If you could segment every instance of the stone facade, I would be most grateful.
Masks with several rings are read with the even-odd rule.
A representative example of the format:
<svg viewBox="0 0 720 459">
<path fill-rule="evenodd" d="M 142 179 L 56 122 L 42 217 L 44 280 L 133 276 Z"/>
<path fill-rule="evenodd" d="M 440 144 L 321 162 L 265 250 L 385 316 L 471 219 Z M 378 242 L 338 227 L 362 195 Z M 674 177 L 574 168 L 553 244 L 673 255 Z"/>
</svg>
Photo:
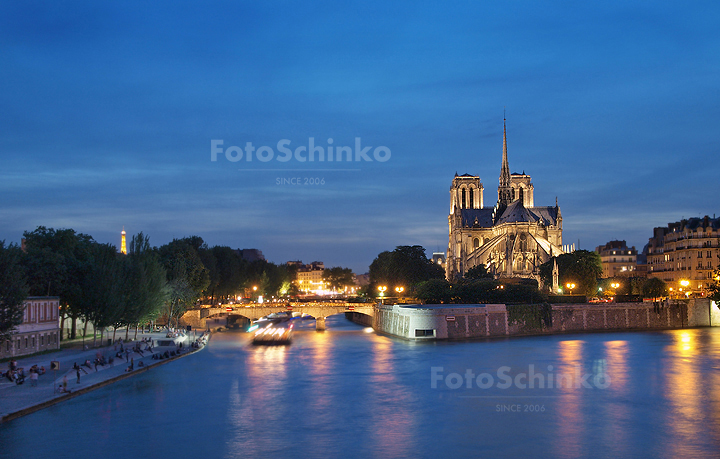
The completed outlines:
<svg viewBox="0 0 720 459">
<path fill-rule="evenodd" d="M 16 327 L 11 339 L 0 345 L 0 358 L 22 356 L 52 349 L 59 349 L 60 345 L 59 310 L 59 297 L 28 297 L 24 303 L 25 307 L 22 324 Z"/>
<path fill-rule="evenodd" d="M 627 246 L 626 241 L 611 241 L 603 246 L 598 246 L 595 251 L 600 255 L 602 266 L 602 278 L 610 278 L 626 276 L 628 277 L 640 275 L 637 270 L 637 251 L 634 246 L 629 248 Z"/>
<path fill-rule="evenodd" d="M 713 271 L 717 266 L 720 253 L 720 218 L 711 218 L 706 216 L 702 218 L 693 218 L 674 223 L 670 223 L 667 227 L 655 228 L 647 246 L 647 269 L 648 277 L 656 277 L 666 282 L 677 293 L 681 288 L 685 291 L 699 292 L 703 291 L 711 280 Z M 688 281 L 689 285 L 683 287 L 680 281 Z"/>
<path fill-rule="evenodd" d="M 449 281 L 461 276 L 474 267 L 483 265 L 497 277 L 518 277 L 538 279 L 538 267 L 553 257 L 562 254 L 562 218 L 559 206 L 539 207 L 534 206 L 534 187 L 528 174 L 511 173 L 508 164 L 506 130 L 504 125 L 503 138 L 503 154 L 497 202 L 493 207 L 484 207 L 484 188 L 478 176 L 466 174 L 454 177 L 450 190 L 449 238 L 446 265 L 446 275 Z"/>
</svg>

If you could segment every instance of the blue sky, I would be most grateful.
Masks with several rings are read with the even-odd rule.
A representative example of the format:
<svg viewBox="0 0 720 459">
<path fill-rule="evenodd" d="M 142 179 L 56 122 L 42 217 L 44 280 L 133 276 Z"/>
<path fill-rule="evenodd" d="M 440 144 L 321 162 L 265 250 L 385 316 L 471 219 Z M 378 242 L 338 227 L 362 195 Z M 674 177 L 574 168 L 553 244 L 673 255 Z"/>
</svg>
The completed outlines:
<svg viewBox="0 0 720 459">
<path fill-rule="evenodd" d="M 720 4 L 713 2 L 519 2 L 364 2 L 352 5 L 329 2 L 188 3 L 184 2 L 5 2 L 0 7 L 0 240 L 19 242 L 22 232 L 39 226 L 72 228 L 117 245 L 121 229 L 149 234 L 153 244 L 161 245 L 176 237 L 199 235 L 209 244 L 261 249 L 270 261 L 317 260 L 363 272 L 378 253 L 402 245 L 424 245 L 429 252 L 446 249 L 450 183 L 455 172 L 480 175 L 485 186 L 485 205 L 494 205 L 501 161 L 503 108 L 507 110 L 510 170 L 532 174 L 536 205 L 553 205 L 557 195 L 564 219 L 564 240 L 589 250 L 614 238 L 642 248 L 655 227 L 680 219 L 718 212 L 720 97 Z M 211 162 L 210 140 L 222 139 L 225 146 L 269 146 L 278 157 L 277 141 L 289 140 L 291 149 L 308 144 L 311 137 L 318 146 L 352 146 L 359 137 L 363 146 L 388 147 L 390 160 L 368 162 L 228 161 L 223 154 Z M 323 185 L 283 184 L 289 178 L 322 179 Z"/>
</svg>

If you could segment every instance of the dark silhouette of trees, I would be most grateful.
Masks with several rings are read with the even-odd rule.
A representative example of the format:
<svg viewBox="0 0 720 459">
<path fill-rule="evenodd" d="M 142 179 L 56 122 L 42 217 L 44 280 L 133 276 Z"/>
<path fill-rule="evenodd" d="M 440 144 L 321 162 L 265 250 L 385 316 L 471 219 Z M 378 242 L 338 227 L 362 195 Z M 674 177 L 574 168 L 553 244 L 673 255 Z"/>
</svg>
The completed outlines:
<svg viewBox="0 0 720 459">
<path fill-rule="evenodd" d="M 27 285 L 25 269 L 22 263 L 22 253 L 19 247 L 13 244 L 5 245 L 5 241 L 0 241 L 0 344 L 3 344 L 10 336 L 15 327 L 21 323 L 24 310 L 24 302 L 28 295 L 29 289 Z"/>
<path fill-rule="evenodd" d="M 380 253 L 370 266 L 369 270 L 370 284 L 370 293 L 376 292 L 377 286 L 384 285 L 388 287 L 388 292 L 392 291 L 395 287 L 400 286 L 404 288 L 406 293 L 412 293 L 419 283 L 432 279 L 443 279 L 445 274 L 441 267 L 434 263 L 425 256 L 425 249 L 421 246 L 399 246 L 391 252 L 387 251 Z"/>
</svg>

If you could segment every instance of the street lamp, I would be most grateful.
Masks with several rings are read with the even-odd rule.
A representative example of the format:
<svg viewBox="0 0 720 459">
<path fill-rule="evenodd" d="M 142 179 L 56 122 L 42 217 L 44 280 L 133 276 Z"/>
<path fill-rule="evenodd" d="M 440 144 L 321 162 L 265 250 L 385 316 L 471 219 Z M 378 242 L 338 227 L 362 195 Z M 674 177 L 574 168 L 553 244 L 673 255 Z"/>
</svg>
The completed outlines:
<svg viewBox="0 0 720 459">
<path fill-rule="evenodd" d="M 404 287 L 400 286 L 398 287 L 396 287 L 395 290 L 398 294 L 400 294 L 404 291 Z"/>
<path fill-rule="evenodd" d="M 566 286 L 570 291 L 571 296 L 572 295 L 572 291 L 576 286 L 576 284 L 574 283 L 567 283 Z"/>
<path fill-rule="evenodd" d="M 387 287 L 385 286 L 378 286 L 379 295 L 382 296 L 384 295 L 384 293 L 387 289 Z"/>
<path fill-rule="evenodd" d="M 678 291 L 682 292 L 684 287 L 685 291 L 690 284 L 689 280 L 683 279 L 679 281 L 679 284 L 683 287 L 678 289 L 680 290 Z M 689 291 L 686 291 L 685 294 L 686 297 L 690 296 L 689 295 Z"/>
</svg>

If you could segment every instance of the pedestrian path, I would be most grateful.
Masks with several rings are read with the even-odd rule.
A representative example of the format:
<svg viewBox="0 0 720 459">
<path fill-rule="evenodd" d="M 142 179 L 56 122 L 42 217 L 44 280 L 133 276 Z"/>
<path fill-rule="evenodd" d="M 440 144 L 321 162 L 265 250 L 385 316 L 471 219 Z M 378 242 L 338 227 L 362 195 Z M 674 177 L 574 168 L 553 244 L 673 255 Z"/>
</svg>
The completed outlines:
<svg viewBox="0 0 720 459">
<path fill-rule="evenodd" d="M 175 346 L 155 346 L 152 352 L 145 350 L 145 345 L 141 346 L 142 354 L 132 351 L 133 347 L 138 341 L 124 343 L 124 349 L 131 349 L 126 361 L 125 354 L 119 359 L 115 354 L 120 350 L 119 346 L 108 346 L 92 349 L 64 349 L 57 352 L 30 357 L 17 359 L 17 368 L 24 368 L 25 382 L 19 386 L 5 378 L 0 379 L 0 422 L 16 417 L 19 413 L 32 412 L 34 407 L 39 408 L 87 391 L 128 375 L 142 371 L 152 366 L 166 362 L 172 359 L 157 360 L 152 358 L 153 354 L 171 353 L 176 350 Z M 40 376 L 35 386 L 30 379 L 29 369 L 34 365 L 45 368 L 45 374 Z M 196 350 L 190 346 L 193 340 L 192 332 L 185 341 L 181 356 Z M 151 338 L 156 345 L 159 339 L 165 340 L 165 333 L 146 333 L 142 337 Z M 104 356 L 108 362 L 111 356 L 114 360 L 112 364 L 98 365 L 97 370 L 93 363 L 98 356 Z M 66 388 L 71 393 L 63 393 L 57 389 L 67 380 Z M 59 362 L 59 371 L 50 370 L 52 361 Z M 77 372 L 73 367 L 74 362 L 80 366 L 80 379 L 78 383 Z M 5 372 L 8 368 L 8 363 L 0 367 L 0 372 Z M 131 358 L 133 365 L 132 373 L 127 371 Z M 90 361 L 90 368 L 81 364 Z"/>
</svg>

